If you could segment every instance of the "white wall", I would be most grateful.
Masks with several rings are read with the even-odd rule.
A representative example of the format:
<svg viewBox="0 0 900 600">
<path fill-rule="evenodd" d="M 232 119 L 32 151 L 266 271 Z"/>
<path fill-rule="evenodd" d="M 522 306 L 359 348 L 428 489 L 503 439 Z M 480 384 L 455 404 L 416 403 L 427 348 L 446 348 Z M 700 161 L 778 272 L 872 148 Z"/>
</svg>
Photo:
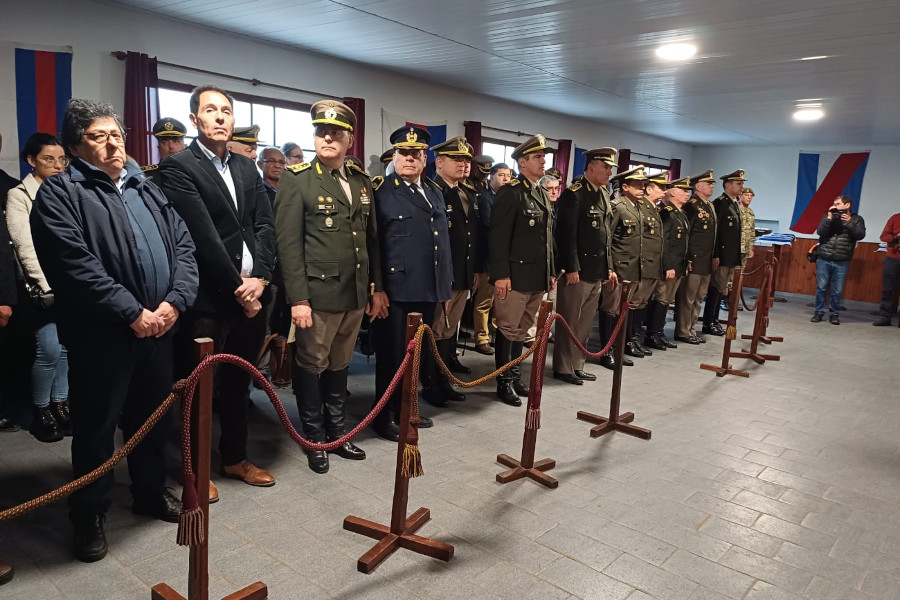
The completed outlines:
<svg viewBox="0 0 900 600">
<path fill-rule="evenodd" d="M 890 216 L 900 211 L 896 186 L 897 177 L 900 166 L 900 146 L 876 146 L 869 148 L 851 147 L 821 147 L 811 148 L 789 147 L 718 147 L 695 147 L 688 172 L 692 174 L 712 168 L 717 176 L 744 168 L 748 181 L 746 185 L 753 188 L 755 195 L 752 205 L 757 219 L 780 220 L 781 232 L 788 232 L 793 214 L 800 152 L 849 152 L 870 151 L 859 204 L 853 204 L 866 223 L 867 229 L 866 242 L 878 242 L 881 231 Z M 716 196 L 723 190 L 718 182 Z"/>
<path fill-rule="evenodd" d="M 448 136 L 461 135 L 465 119 L 515 131 L 539 132 L 551 138 L 572 139 L 579 148 L 610 146 L 691 162 L 691 146 L 459 91 L 354 63 L 270 45 L 123 8 L 81 0 L 45 0 L 41 3 L 5 2 L 0 27 L 0 53 L 17 43 L 26 46 L 71 46 L 73 50 L 73 96 L 111 101 L 116 107 L 123 107 L 124 63 L 109 56 L 111 51 L 139 51 L 164 61 L 320 92 L 336 97 L 361 97 L 366 99 L 366 154 L 381 155 L 381 107 L 422 123 L 448 121 Z M 0 58 L 0 124 L 6 141 L 0 160 L 0 167 L 11 173 L 17 172 L 16 153 L 14 78 L 8 58 Z M 254 87 L 177 70 L 160 68 L 160 77 L 192 84 L 212 82 L 235 91 L 306 102 L 318 99 L 262 87 Z M 40 12 L 40 22 L 34 20 L 35 12 Z"/>
</svg>

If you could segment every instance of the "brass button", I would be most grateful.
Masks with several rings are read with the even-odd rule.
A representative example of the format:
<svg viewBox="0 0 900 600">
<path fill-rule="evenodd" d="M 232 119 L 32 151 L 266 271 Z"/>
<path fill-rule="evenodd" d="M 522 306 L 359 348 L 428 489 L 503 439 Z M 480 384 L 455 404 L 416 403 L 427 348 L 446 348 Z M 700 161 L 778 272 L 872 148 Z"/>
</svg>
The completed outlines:
<svg viewBox="0 0 900 600">
<path fill-rule="evenodd" d="M 395 272 L 395 268 L 393 267 L 391 267 L 390 270 L 391 272 Z"/>
<path fill-rule="evenodd" d="M 434 231 L 434 235 L 437 236 L 438 234 L 438 232 L 436 231 Z"/>
<path fill-rule="evenodd" d="M 434 250 L 436 251 L 438 250 L 438 246 L 436 246 L 438 245 L 434 246 Z"/>
<path fill-rule="evenodd" d="M 403 218 L 403 217 L 401 214 L 398 218 L 400 219 L 398 220 L 402 220 Z"/>
<path fill-rule="evenodd" d="M 357 232 L 353 231 L 352 233 L 355 237 L 357 234 Z"/>
<path fill-rule="evenodd" d="M 434 222 L 434 218 L 432 216 L 430 219 L 430 222 Z"/>
<path fill-rule="evenodd" d="M 361 268 L 361 264 L 358 263 L 356 266 L 357 269 L 360 269 Z"/>
</svg>

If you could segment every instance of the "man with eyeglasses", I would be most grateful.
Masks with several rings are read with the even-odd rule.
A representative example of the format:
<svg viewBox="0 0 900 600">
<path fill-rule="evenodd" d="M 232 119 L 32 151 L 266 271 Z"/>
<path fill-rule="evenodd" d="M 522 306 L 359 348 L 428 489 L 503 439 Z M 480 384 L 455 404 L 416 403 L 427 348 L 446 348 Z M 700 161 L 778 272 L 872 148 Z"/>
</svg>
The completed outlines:
<svg viewBox="0 0 900 600">
<path fill-rule="evenodd" d="M 235 127 L 231 136 L 230 140 L 226 145 L 227 150 L 232 153 L 245 156 L 253 161 L 257 160 L 258 137 L 260 128 L 259 125 L 252 125 L 248 127 Z"/>
<path fill-rule="evenodd" d="M 74 477 L 82 477 L 112 457 L 117 426 L 122 429 L 125 441 L 131 438 L 170 392 L 173 382 L 173 326 L 193 304 L 199 287 L 195 248 L 184 222 L 158 187 L 146 181 L 137 165 L 126 159 L 123 123 L 110 105 L 72 98 L 62 121 L 61 142 L 72 161 L 70 170 L 46 179 L 38 190 L 30 217 L 34 246 L 41 267 L 56 297 L 58 336 L 68 351 L 71 417 L 73 432 L 71 451 Z M 164 453 L 168 428 L 159 423 L 128 456 L 133 512 L 177 523 L 181 504 L 165 484 L 166 468 Z M 74 525 L 74 556 L 85 563 L 100 560 L 108 553 L 103 523 L 111 502 L 114 475 L 110 473 L 69 496 L 70 518 Z"/>
<path fill-rule="evenodd" d="M 275 219 L 279 256 L 296 337 L 292 379 L 304 433 L 309 440 L 316 442 L 332 441 L 344 436 L 347 372 L 364 313 L 373 318 L 385 318 L 388 313 L 388 302 L 383 287 L 376 221 L 372 204 L 373 191 L 369 177 L 352 163 L 345 163 L 347 152 L 353 141 L 356 116 L 350 108 L 338 101 L 323 100 L 313 104 L 310 111 L 315 129 L 316 156 L 311 162 L 289 166 L 280 180 L 275 202 Z M 326 473 L 330 467 L 327 453 L 310 451 L 307 464 L 315 473 Z M 348 441 L 334 451 L 337 455 L 349 460 L 364 460 L 365 452 Z"/>
<path fill-rule="evenodd" d="M 198 134 L 186 151 L 170 156 L 161 163 L 164 191 L 186 223 L 197 245 L 196 255 L 200 273 L 200 288 L 195 308 L 185 318 L 176 341 L 176 366 L 179 376 L 185 377 L 194 369 L 194 338 L 207 337 L 213 339 L 215 352 L 233 354 L 251 362 L 256 360 L 265 336 L 266 323 L 262 305 L 271 301 L 269 288 L 275 261 L 275 242 L 271 204 L 254 162 L 245 156 L 227 150 L 234 126 L 233 99 L 226 91 L 210 84 L 194 88 L 190 98 L 190 119 Z M 240 480 L 251 486 L 268 487 L 275 484 L 274 477 L 248 459 L 247 442 L 250 375 L 235 365 L 220 365 L 215 375 L 215 397 L 221 429 L 219 446 L 222 476 Z M 218 500 L 218 488 L 210 481 L 210 502 Z"/>
<path fill-rule="evenodd" d="M 304 154 L 302 148 L 297 144 L 293 142 L 288 142 L 283 145 L 281 149 L 286 161 L 286 166 L 296 165 L 304 162 Z"/>
<path fill-rule="evenodd" d="M 261 157 L 257 164 L 262 172 L 263 178 L 263 182 L 270 200 L 274 204 L 274 200 L 277 190 L 278 182 L 286 167 L 286 162 L 284 154 L 277 147 L 269 147 L 263 150 Z"/>
</svg>

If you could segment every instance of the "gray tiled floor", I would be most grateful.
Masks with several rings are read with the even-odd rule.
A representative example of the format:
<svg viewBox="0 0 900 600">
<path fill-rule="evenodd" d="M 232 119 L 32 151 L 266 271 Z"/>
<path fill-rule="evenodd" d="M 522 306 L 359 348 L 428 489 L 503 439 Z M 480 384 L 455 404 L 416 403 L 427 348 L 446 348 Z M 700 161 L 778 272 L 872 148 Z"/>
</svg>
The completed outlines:
<svg viewBox="0 0 900 600">
<path fill-rule="evenodd" d="M 788 341 L 771 346 L 783 359 L 760 366 L 736 360 L 752 377 L 718 379 L 697 364 L 719 361 L 722 341 L 657 353 L 624 372 L 623 410 L 636 412 L 635 423 L 654 431 L 650 442 L 615 433 L 595 441 L 574 415 L 580 408 L 603 412 L 608 402 L 611 373 L 592 365 L 600 381 L 578 388 L 547 379 L 537 456 L 557 458 L 558 490 L 549 490 L 525 480 L 503 486 L 495 482 L 497 453 L 519 454 L 525 412 L 494 402 L 488 385 L 470 394 L 467 402 L 442 410 L 424 407 L 437 426 L 420 434 L 425 476 L 411 481 L 409 510 L 429 506 L 433 518 L 420 533 L 455 545 L 455 557 L 447 564 L 401 550 L 368 576 L 355 571 L 356 559 L 372 545 L 369 539 L 341 530 L 342 518 L 349 514 L 389 520 L 396 447 L 365 432 L 358 441 L 370 457 L 360 464 L 334 458 L 330 474 L 317 477 L 307 469 L 303 453 L 280 431 L 272 410 L 255 391 L 251 456 L 279 479 L 275 488 L 258 489 L 217 478 L 223 500 L 212 508 L 210 563 L 212 598 L 219 598 L 258 579 L 268 583 L 271 598 L 466 599 L 474 598 L 751 600 L 900 598 L 900 450 L 896 439 L 900 414 L 896 391 L 900 375 L 894 368 L 900 330 L 871 327 L 870 305 L 849 303 L 841 326 L 808 323 L 807 297 L 790 297 L 790 302 L 774 306 L 770 330 Z M 148 598 L 151 585 L 164 581 L 185 592 L 188 551 L 175 545 L 175 526 L 130 515 L 126 473 L 121 467 L 108 522 L 110 555 L 100 563 L 84 565 L 69 558 L 70 535 L 63 505 L 48 507 L 15 522 L 0 524 L 0 557 L 15 564 L 17 577 L 0 591 L 3 600 Z M 0 435 L 0 487 L 3 506 L 29 498 L 66 481 L 68 442 L 46 446 L 21 433 Z M 358 420 L 372 400 L 372 365 L 358 357 L 351 379 L 353 417 Z M 462 361 L 483 373 L 491 359 L 468 352 Z M 750 314 L 741 312 L 739 326 L 744 333 L 753 326 Z M 297 411 L 286 393 L 290 415 Z"/>
</svg>

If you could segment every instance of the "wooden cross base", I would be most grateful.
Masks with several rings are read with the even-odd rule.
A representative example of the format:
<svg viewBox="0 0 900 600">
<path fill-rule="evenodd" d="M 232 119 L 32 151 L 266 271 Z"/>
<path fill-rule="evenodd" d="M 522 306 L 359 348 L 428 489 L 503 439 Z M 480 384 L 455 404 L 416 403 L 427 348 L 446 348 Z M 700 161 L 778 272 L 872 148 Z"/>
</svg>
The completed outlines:
<svg viewBox="0 0 900 600">
<path fill-rule="evenodd" d="M 780 357 L 779 355 L 765 354 L 760 354 L 756 352 L 748 351 L 750 352 L 737 352 L 731 353 L 731 356 L 735 358 L 744 358 L 752 360 L 758 364 L 764 364 L 766 360 L 779 361 Z"/>
<path fill-rule="evenodd" d="M 430 519 L 430 511 L 426 508 L 420 508 L 406 519 L 404 530 L 400 534 L 391 533 L 391 527 L 353 516 L 346 517 L 343 524 L 343 529 L 357 533 L 380 541 L 358 560 L 357 569 L 363 573 L 370 573 L 385 559 L 398 549 L 402 548 L 448 562 L 454 555 L 454 546 L 415 535 L 416 531 Z"/>
<path fill-rule="evenodd" d="M 783 342 L 784 338 L 780 336 L 768 336 L 764 335 L 759 337 L 759 341 L 766 344 L 770 344 L 773 342 Z M 748 334 L 743 334 L 740 339 L 753 339 L 753 336 Z"/>
<path fill-rule="evenodd" d="M 222 600 L 265 600 L 268 596 L 267 585 L 261 582 L 256 582 L 246 587 L 223 598 Z M 161 583 L 154 586 L 151 590 L 151 600 L 187 600 L 181 595 L 165 583 Z"/>
<path fill-rule="evenodd" d="M 576 416 L 578 420 L 585 421 L 598 424 L 590 430 L 590 437 L 594 438 L 599 437 L 613 431 L 619 431 L 643 439 L 647 440 L 651 438 L 651 430 L 646 429 L 630 424 L 634 417 L 633 412 L 628 412 L 618 416 L 615 420 L 584 411 L 578 411 Z"/>
<path fill-rule="evenodd" d="M 731 368 L 731 366 L 725 367 L 704 363 L 700 365 L 700 369 L 708 370 L 716 372 L 717 377 L 724 377 L 726 374 L 749 378 L 749 372 Z M 731 358 L 738 355 L 734 353 L 730 353 Z"/>
<path fill-rule="evenodd" d="M 543 472 L 552 469 L 556 466 L 555 460 L 551 458 L 542 459 L 534 462 L 532 467 L 524 467 L 521 462 L 505 454 L 499 454 L 495 460 L 505 466 L 510 467 L 508 470 L 496 475 L 496 480 L 503 484 L 526 477 L 551 489 L 557 489 L 559 481 Z"/>
</svg>

